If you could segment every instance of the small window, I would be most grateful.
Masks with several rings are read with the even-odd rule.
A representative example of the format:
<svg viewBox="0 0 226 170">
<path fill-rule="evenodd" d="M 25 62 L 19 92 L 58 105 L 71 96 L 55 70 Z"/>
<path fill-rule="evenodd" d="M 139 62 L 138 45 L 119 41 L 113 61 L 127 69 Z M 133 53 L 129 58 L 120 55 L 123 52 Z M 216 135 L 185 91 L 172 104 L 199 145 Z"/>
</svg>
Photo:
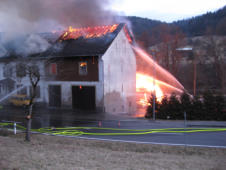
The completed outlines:
<svg viewBox="0 0 226 170">
<path fill-rule="evenodd" d="M 13 69 L 14 68 L 10 65 L 8 64 L 4 66 L 3 71 L 3 75 L 5 78 L 9 78 L 12 77 Z"/>
<path fill-rule="evenodd" d="M 16 75 L 17 77 L 21 77 L 21 78 L 26 76 L 26 68 L 24 64 L 20 63 L 21 64 L 17 64 L 16 67 Z"/>
<path fill-rule="evenodd" d="M 88 71 L 87 70 L 87 62 L 79 62 L 79 75 L 87 75 Z"/>
<path fill-rule="evenodd" d="M 34 98 L 40 98 L 40 86 L 37 86 L 36 89 L 36 97 Z M 32 93 L 32 86 L 30 86 L 30 97 Z"/>
<path fill-rule="evenodd" d="M 50 66 L 49 73 L 52 75 L 57 75 L 57 64 L 55 63 L 51 63 Z"/>
</svg>

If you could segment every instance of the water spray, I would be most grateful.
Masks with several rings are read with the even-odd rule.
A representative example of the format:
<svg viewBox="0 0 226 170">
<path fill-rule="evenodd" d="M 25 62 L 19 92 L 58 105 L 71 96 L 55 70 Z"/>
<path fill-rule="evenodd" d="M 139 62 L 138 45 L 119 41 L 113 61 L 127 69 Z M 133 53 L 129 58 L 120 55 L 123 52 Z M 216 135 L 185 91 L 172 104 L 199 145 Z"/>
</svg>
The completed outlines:
<svg viewBox="0 0 226 170">
<path fill-rule="evenodd" d="M 27 86 L 25 85 L 22 86 L 14 90 L 2 98 L 0 99 L 0 103 L 5 100 L 9 97 L 14 94 L 18 91 L 24 88 L 25 87 Z"/>
</svg>

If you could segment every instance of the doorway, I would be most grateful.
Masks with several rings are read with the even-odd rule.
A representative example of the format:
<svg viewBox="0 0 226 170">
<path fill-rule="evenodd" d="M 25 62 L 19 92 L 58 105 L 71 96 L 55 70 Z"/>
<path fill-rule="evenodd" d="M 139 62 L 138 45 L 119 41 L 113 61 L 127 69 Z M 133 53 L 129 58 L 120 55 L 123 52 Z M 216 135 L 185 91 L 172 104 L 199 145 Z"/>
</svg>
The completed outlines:
<svg viewBox="0 0 226 170">
<path fill-rule="evenodd" d="M 48 88 L 49 92 L 49 106 L 52 107 L 61 107 L 61 86 L 59 85 L 49 85 L 49 90 Z"/>
<path fill-rule="evenodd" d="M 72 106 L 74 109 L 85 110 L 94 110 L 96 109 L 95 98 L 95 86 L 72 86 Z"/>
</svg>

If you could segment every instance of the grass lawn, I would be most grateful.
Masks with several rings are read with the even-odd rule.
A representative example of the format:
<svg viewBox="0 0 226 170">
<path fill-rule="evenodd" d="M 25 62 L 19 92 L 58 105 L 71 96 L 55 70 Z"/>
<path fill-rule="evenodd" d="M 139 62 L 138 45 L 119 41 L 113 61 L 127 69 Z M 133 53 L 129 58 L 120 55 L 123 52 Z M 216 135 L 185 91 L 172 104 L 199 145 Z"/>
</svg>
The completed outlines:
<svg viewBox="0 0 226 170">
<path fill-rule="evenodd" d="M 115 169 L 132 170 L 146 170 L 152 170 L 170 169 L 175 170 L 179 169 L 200 170 L 221 170 L 219 169 L 225 170 L 226 166 L 226 149 L 190 147 L 178 146 L 150 145 L 152 144 L 137 144 L 129 143 L 111 142 L 61 137 L 36 134 L 32 134 L 30 143 L 24 141 L 24 134 L 16 134 L 18 135 L 0 136 L 0 170 L 11 169 L 17 170 L 38 169 L 51 169 L 56 170 L 71 169 L 75 170 L 79 169 L 84 170 L 90 169 L 109 170 Z"/>
</svg>

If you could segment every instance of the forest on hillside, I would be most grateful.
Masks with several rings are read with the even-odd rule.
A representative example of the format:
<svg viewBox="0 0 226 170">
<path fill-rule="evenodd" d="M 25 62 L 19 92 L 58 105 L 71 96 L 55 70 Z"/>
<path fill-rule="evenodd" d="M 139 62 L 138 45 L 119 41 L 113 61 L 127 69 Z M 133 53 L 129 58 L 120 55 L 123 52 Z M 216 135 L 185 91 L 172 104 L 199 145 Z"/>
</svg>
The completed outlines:
<svg viewBox="0 0 226 170">
<path fill-rule="evenodd" d="M 205 14 L 187 19 L 177 21 L 170 23 L 163 22 L 146 18 L 142 18 L 133 16 L 131 16 L 127 18 L 130 22 L 132 27 L 132 30 L 137 41 L 142 42 L 144 46 L 150 46 L 161 42 L 164 41 L 166 35 L 170 36 L 174 36 L 176 34 L 180 33 L 187 37 L 200 36 L 207 35 L 205 34 L 214 35 L 226 35 L 226 6 L 214 12 L 209 12 Z"/>
</svg>

